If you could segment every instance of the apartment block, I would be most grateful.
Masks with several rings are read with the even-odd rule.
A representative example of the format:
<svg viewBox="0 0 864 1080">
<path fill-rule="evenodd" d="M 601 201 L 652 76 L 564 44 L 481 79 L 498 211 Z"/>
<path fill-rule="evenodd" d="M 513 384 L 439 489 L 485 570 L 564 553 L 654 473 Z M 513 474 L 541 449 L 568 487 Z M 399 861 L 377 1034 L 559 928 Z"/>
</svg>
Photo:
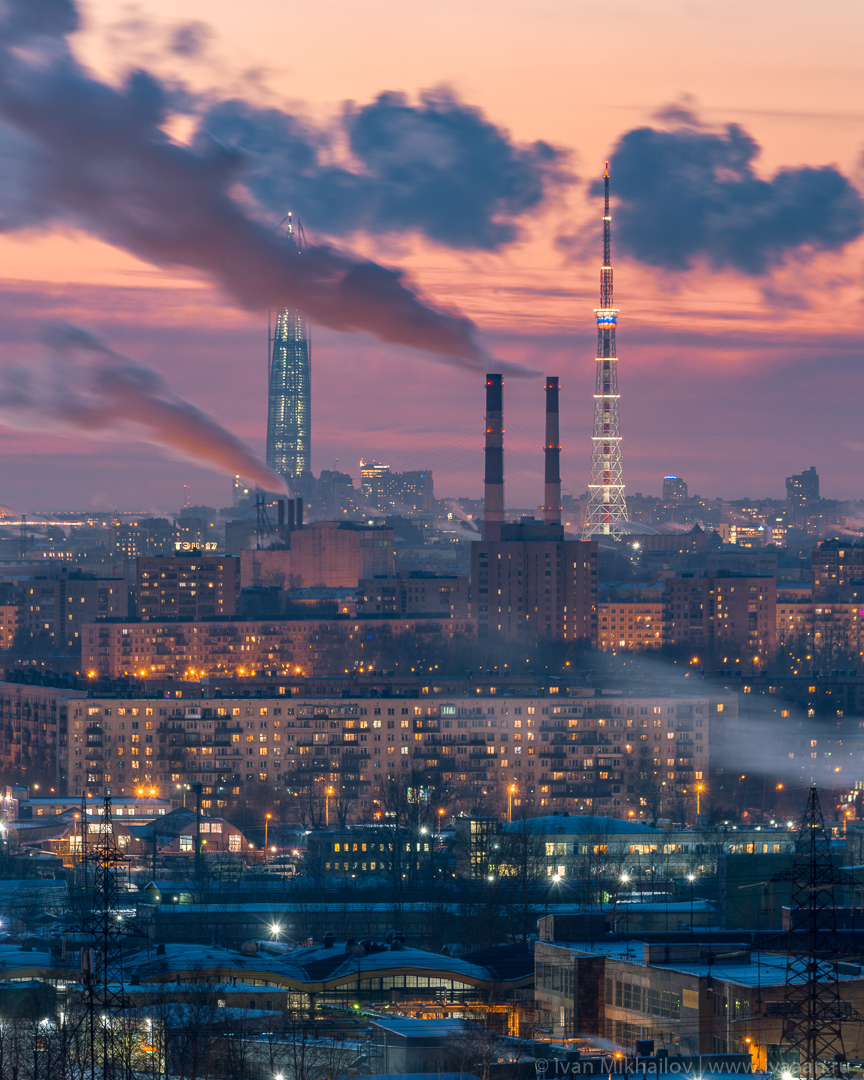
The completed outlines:
<svg viewBox="0 0 864 1080">
<path fill-rule="evenodd" d="M 776 616 L 776 638 L 778 644 L 790 644 L 800 642 L 814 648 L 835 648 L 847 652 L 860 654 L 864 645 L 862 634 L 862 610 L 858 603 L 844 603 L 824 600 L 819 602 L 790 600 L 778 601 Z"/>
<path fill-rule="evenodd" d="M 566 641 L 583 640 L 594 642 L 597 638 L 597 595 L 598 589 L 597 542 L 564 540 L 561 526 L 546 526 L 532 521 L 503 526 L 501 541 L 476 541 L 472 543 L 472 612 L 477 620 L 478 634 L 512 639 L 541 638 Z"/>
<path fill-rule="evenodd" d="M 167 677 L 196 680 L 215 675 L 241 677 L 265 675 L 274 677 L 338 673 L 371 663 L 402 634 L 445 635 L 449 637 L 474 633 L 473 621 L 445 616 L 433 618 L 427 614 L 424 618 L 301 620 L 270 621 L 152 622 L 89 624 L 82 639 L 81 669 L 89 677 Z"/>
<path fill-rule="evenodd" d="M 730 656 L 763 657 L 772 652 L 776 642 L 776 617 L 777 596 L 776 579 L 772 576 L 744 576 L 725 571 L 709 571 L 703 576 L 679 576 L 666 582 L 663 601 L 663 635 L 666 643 L 701 649 L 716 657 Z"/>
<path fill-rule="evenodd" d="M 0 608 L 0 651 L 7 651 L 13 647 L 18 626 L 19 609 L 17 605 L 2 605 Z"/>
<path fill-rule="evenodd" d="M 198 554 L 172 556 L 141 557 L 137 559 L 137 610 L 139 618 L 146 621 L 170 620 L 193 621 L 218 617 L 233 618 L 238 612 L 240 593 L 240 559 L 228 556 L 203 556 Z"/>
<path fill-rule="evenodd" d="M 54 788 L 59 793 L 65 789 L 67 754 L 67 712 L 70 701 L 86 697 L 86 693 L 65 688 L 45 687 L 20 683 L 0 682 L 0 771 L 6 783 L 41 785 L 44 794 Z"/>
<path fill-rule="evenodd" d="M 431 470 L 410 471 L 401 473 L 392 472 L 388 466 L 374 461 L 361 462 L 361 489 L 368 502 L 380 512 L 386 514 L 425 513 L 431 514 L 434 510 L 433 475 Z"/>
<path fill-rule="evenodd" d="M 811 552 L 814 600 L 831 596 L 833 590 L 849 585 L 853 581 L 864 579 L 864 545 L 851 543 L 846 540 L 832 538 L 821 543 Z"/>
<path fill-rule="evenodd" d="M 465 619 L 470 618 L 470 579 L 466 576 L 454 575 L 440 575 L 418 571 L 400 573 L 396 577 L 363 579 L 359 582 L 356 612 L 358 616 L 379 614 L 406 617 L 424 614 L 449 614 L 450 618 Z"/>
<path fill-rule="evenodd" d="M 658 600 L 654 602 L 630 601 L 598 603 L 598 647 L 602 650 L 640 650 L 659 649 L 663 643 L 663 602 Z"/>
<path fill-rule="evenodd" d="M 469 806 L 481 798 L 493 813 L 524 807 L 532 813 L 548 809 L 605 814 L 637 821 L 656 817 L 657 806 L 640 791 L 657 788 L 665 799 L 694 798 L 694 787 L 708 775 L 711 725 L 733 723 L 737 701 L 734 695 L 610 698 L 588 691 L 581 698 L 469 696 L 458 697 L 302 698 L 288 693 L 267 698 L 182 701 L 159 698 L 125 699 L 96 696 L 69 703 L 69 738 L 66 763 L 70 793 L 111 791 L 129 795 L 139 783 L 154 787 L 161 797 L 172 797 L 178 783 L 202 782 L 207 801 L 223 806 L 232 798 L 288 788 L 300 799 L 324 802 L 326 789 L 351 804 L 351 818 L 369 821 L 388 779 L 449 792 L 451 804 Z"/>
<path fill-rule="evenodd" d="M 101 578 L 77 572 L 18 579 L 7 584 L 4 590 L 7 606 L 17 605 L 17 629 L 25 638 L 46 641 L 60 648 L 70 648 L 79 645 L 82 625 L 97 620 L 128 617 L 128 586 L 123 578 Z"/>
<path fill-rule="evenodd" d="M 109 531 L 109 550 L 113 556 L 129 560 L 143 556 L 164 555 L 172 555 L 176 544 L 183 541 L 183 537 L 179 529 L 168 519 L 154 518 L 131 523 L 112 526 Z"/>
</svg>

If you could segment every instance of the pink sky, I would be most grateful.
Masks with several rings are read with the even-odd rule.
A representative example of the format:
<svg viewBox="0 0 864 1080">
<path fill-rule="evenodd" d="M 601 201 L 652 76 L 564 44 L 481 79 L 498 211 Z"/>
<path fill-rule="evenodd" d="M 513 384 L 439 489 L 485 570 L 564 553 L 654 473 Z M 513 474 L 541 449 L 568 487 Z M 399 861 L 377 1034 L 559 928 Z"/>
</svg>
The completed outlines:
<svg viewBox="0 0 864 1080">
<path fill-rule="evenodd" d="M 522 2 L 318 0 L 313 6 L 256 0 L 244 5 L 220 0 L 146 0 L 125 10 L 139 21 L 135 32 L 117 32 L 118 4 L 101 0 L 86 4 L 87 27 L 75 42 L 80 57 L 109 79 L 138 62 L 163 75 L 180 74 L 199 88 L 304 112 L 321 122 L 349 99 L 364 104 L 383 90 L 416 91 L 445 83 L 520 141 L 543 139 L 572 150 L 574 168 L 584 181 L 598 174 L 617 139 L 663 105 L 688 95 L 707 124 L 741 123 L 763 148 L 757 166 L 766 178 L 782 166 L 834 164 L 858 183 L 864 130 L 861 101 L 863 9 L 851 0 L 833 4 L 830 20 L 803 3 L 624 2 L 600 5 L 563 0 Z M 700 271 L 683 278 L 615 259 L 625 480 L 628 490 L 658 495 L 662 474 L 676 471 L 704 496 L 782 496 L 784 475 L 816 464 L 826 497 L 861 498 L 862 296 L 860 239 L 840 253 L 789 266 L 764 280 Z M 266 322 L 237 308 L 207 283 L 162 272 L 87 236 L 71 233 L 0 237 L 0 339 L 4 356 L 24 351 L 45 318 L 65 318 L 103 332 L 112 346 L 160 370 L 173 388 L 263 453 L 266 406 Z M 497 254 L 457 255 L 409 236 L 396 243 L 357 238 L 356 249 L 407 269 L 427 294 L 474 317 L 492 351 L 562 378 L 562 470 L 565 488 L 577 494 L 587 487 L 594 359 L 593 321 L 599 258 L 566 264 L 552 240 L 597 217 L 581 183 L 526 224 L 525 240 Z M 395 468 L 433 467 L 438 495 L 480 495 L 483 381 L 432 362 L 410 350 L 313 328 L 313 467 L 358 472 L 359 457 L 384 459 Z M 22 511 L 46 507 L 166 510 L 180 506 L 188 483 L 193 503 L 228 504 L 229 480 L 146 446 L 0 431 L 0 501 Z M 507 504 L 535 506 L 541 498 L 542 381 L 508 380 L 505 389 Z M 193 18 L 208 22 L 214 36 L 202 62 L 167 61 L 161 44 L 167 27 Z"/>
</svg>

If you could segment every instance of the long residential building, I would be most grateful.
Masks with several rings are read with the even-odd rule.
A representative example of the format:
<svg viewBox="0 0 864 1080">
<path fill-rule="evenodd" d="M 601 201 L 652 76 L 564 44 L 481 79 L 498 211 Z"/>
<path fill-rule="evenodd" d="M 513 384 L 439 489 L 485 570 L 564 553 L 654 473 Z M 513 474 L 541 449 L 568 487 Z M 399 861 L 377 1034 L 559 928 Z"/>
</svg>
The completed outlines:
<svg viewBox="0 0 864 1080">
<path fill-rule="evenodd" d="M 864 645 L 862 637 L 862 626 L 864 619 L 861 606 L 857 602 L 819 601 L 792 599 L 782 599 L 778 601 L 776 617 L 776 635 L 778 644 L 806 643 L 808 647 L 860 654 Z"/>
<path fill-rule="evenodd" d="M 708 781 L 711 731 L 733 733 L 737 720 L 737 696 L 728 693 L 607 695 L 586 688 L 576 696 L 453 696 L 337 698 L 286 696 L 181 701 L 164 698 L 93 697 L 68 703 L 69 735 L 65 767 L 70 795 L 84 792 L 128 794 L 143 784 L 164 798 L 176 794 L 178 784 L 201 782 L 208 809 L 225 807 L 232 799 L 290 791 L 303 803 L 324 802 L 325 793 L 350 808 L 350 817 L 366 821 L 381 803 L 390 778 L 405 786 L 435 789 L 453 805 L 468 809 L 482 805 L 495 814 L 505 810 L 595 812 L 631 820 L 654 820 L 663 809 L 695 804 L 697 787 Z"/>
<path fill-rule="evenodd" d="M 776 579 L 772 576 L 743 576 L 724 571 L 710 571 L 704 574 L 681 574 L 667 580 L 659 596 L 651 589 L 636 587 L 628 598 L 625 590 L 616 590 L 613 596 L 598 603 L 597 646 L 604 650 L 643 650 L 669 646 L 684 647 L 719 660 L 758 657 L 761 662 L 774 651 L 778 628 Z"/>
<path fill-rule="evenodd" d="M 82 670 L 88 677 L 200 679 L 216 675 L 235 677 L 268 675 L 276 677 L 336 673 L 372 665 L 378 654 L 402 634 L 442 635 L 449 638 L 474 632 L 474 623 L 469 619 L 454 619 L 448 611 L 440 617 L 426 615 L 413 619 L 356 619 L 186 622 L 172 621 L 94 623 L 87 626 L 82 638 Z"/>
</svg>

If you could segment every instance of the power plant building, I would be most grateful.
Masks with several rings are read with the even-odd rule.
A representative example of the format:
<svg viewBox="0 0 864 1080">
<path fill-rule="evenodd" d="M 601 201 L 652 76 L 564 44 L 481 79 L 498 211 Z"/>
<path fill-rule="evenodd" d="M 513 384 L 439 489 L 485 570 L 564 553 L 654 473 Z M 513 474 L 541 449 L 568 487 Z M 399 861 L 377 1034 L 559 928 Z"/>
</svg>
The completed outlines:
<svg viewBox="0 0 864 1080">
<path fill-rule="evenodd" d="M 558 378 L 546 380 L 546 422 L 544 488 L 544 521 L 524 517 L 519 524 L 505 524 L 503 442 L 503 377 L 499 374 L 486 375 L 485 501 L 482 540 L 472 543 L 472 610 L 479 635 L 497 635 L 511 639 L 540 638 L 569 641 L 580 640 L 597 641 L 598 543 L 565 539 L 561 521 L 558 428 Z"/>
<path fill-rule="evenodd" d="M 476 541 L 472 545 L 472 569 L 473 601 L 479 635 L 500 635 L 506 638 L 545 638 L 569 641 L 581 640 L 596 641 L 597 629 L 598 550 L 596 541 L 565 540 L 562 526 L 547 526 L 532 519 L 524 519 L 520 525 L 503 525 L 501 541 Z"/>
</svg>

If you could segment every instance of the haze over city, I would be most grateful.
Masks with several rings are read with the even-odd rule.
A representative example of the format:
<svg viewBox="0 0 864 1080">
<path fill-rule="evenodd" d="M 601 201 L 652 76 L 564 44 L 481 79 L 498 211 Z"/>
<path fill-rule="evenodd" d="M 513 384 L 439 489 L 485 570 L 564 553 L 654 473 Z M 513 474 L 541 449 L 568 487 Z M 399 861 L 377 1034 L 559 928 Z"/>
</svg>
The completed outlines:
<svg viewBox="0 0 864 1080">
<path fill-rule="evenodd" d="M 139 133 L 145 142 L 162 129 L 200 156 L 207 132 L 223 147 L 247 148 L 252 157 L 231 164 L 231 196 L 254 218 L 274 228 L 292 208 L 313 242 L 334 242 L 403 269 L 435 304 L 457 307 L 476 321 L 486 351 L 562 378 L 563 487 L 578 495 L 588 483 L 598 211 L 595 182 L 612 159 L 615 259 L 624 367 L 621 382 L 628 489 L 657 495 L 661 475 L 680 471 L 703 497 L 782 497 L 783 476 L 815 462 L 830 497 L 855 498 L 861 442 L 856 412 L 862 212 L 857 187 L 864 121 L 856 111 L 858 6 L 842 3 L 842 35 L 803 4 L 718 7 L 698 4 L 534 4 L 528 20 L 520 4 L 416 7 L 327 3 L 305 11 L 259 1 L 247 13 L 227 4 L 153 3 L 125 6 L 94 2 L 79 7 L 79 29 L 58 26 L 79 70 L 118 92 L 118 111 L 139 92 L 160 112 Z M 203 271 L 158 266 L 112 222 L 50 185 L 73 169 L 59 138 L 16 124 L 13 80 L 8 80 L 4 113 L 3 363 L 39 352 L 44 322 L 64 319 L 102 334 L 111 347 L 155 368 L 177 393 L 211 414 L 263 456 L 267 309 L 247 313 Z M 475 379 L 407 347 L 314 327 L 313 470 L 339 465 L 357 477 L 360 456 L 405 468 L 434 465 L 439 491 L 478 497 L 480 442 L 462 443 L 483 410 Z M 169 508 L 189 483 L 193 503 L 224 504 L 219 475 L 137 443 L 3 428 L 6 481 L 0 499 L 21 512 L 41 506 L 149 510 Z M 536 448 L 541 399 L 513 383 L 508 433 L 526 449 Z M 527 462 L 507 477 L 513 505 L 529 505 L 535 479 Z M 97 191 L 112 172 L 107 162 L 89 161 L 84 171 Z M 122 89 L 139 68 L 150 74 L 149 90 Z M 637 133 L 647 128 L 670 136 L 653 150 Z M 53 157 L 35 152 L 41 136 L 51 140 Z M 638 169 L 664 170 L 659 182 Z"/>
<path fill-rule="evenodd" d="M 864 10 L 858 3 L 531 0 L 324 0 L 304 5 L 274 0 L 0 0 L 0 1080 L 516 1080 L 633 1074 L 675 1080 L 744 1074 L 767 1080 L 864 1079 L 864 516 L 861 342 L 864 329 L 864 112 L 859 111 Z"/>
</svg>

